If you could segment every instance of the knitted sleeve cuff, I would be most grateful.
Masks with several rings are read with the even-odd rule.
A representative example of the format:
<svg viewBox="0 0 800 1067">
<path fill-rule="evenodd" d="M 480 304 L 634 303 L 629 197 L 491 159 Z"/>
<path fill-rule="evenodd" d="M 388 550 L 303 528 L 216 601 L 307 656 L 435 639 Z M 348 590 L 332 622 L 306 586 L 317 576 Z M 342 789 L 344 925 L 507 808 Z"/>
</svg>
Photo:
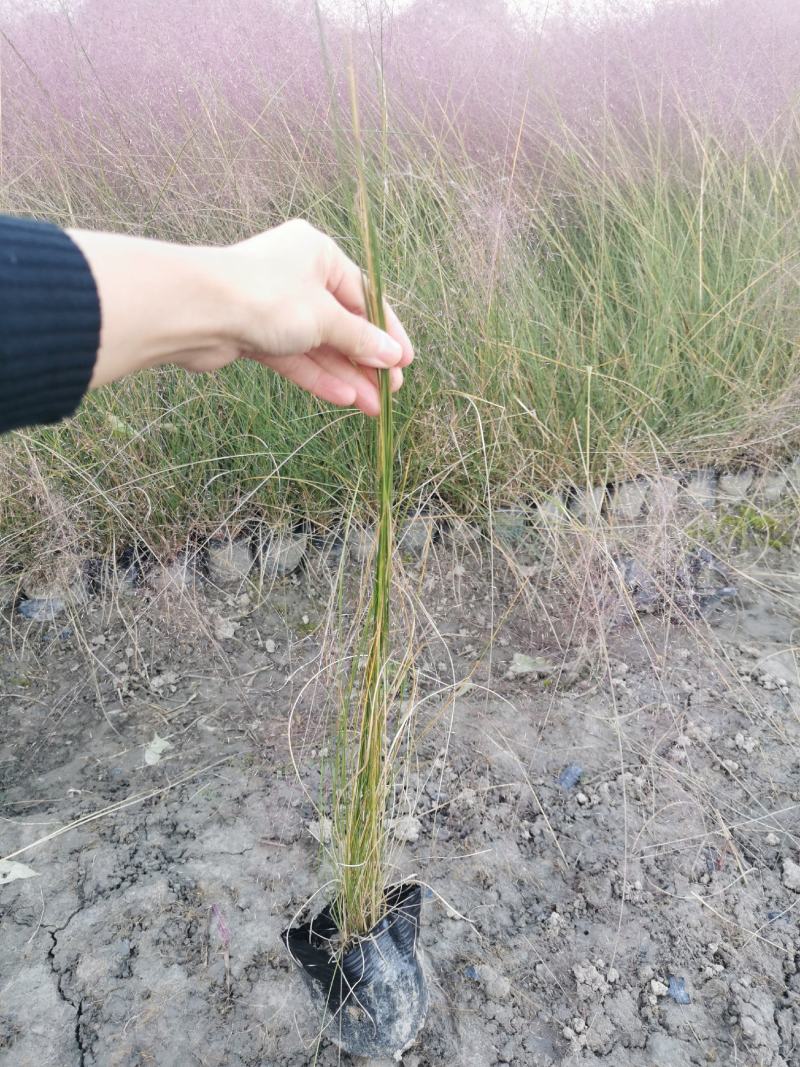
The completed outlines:
<svg viewBox="0 0 800 1067">
<path fill-rule="evenodd" d="M 51 423 L 74 413 L 88 387 L 99 347 L 101 318 L 97 288 L 84 254 L 64 231 L 50 223 L 0 216 L 0 432 L 37 423 Z"/>
</svg>

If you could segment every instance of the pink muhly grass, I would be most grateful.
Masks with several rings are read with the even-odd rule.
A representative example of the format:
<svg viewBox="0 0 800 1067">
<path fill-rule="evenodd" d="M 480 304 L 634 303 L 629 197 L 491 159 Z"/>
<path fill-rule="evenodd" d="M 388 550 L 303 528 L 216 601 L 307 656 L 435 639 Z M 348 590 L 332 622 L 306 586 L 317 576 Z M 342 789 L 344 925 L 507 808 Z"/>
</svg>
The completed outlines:
<svg viewBox="0 0 800 1067">
<path fill-rule="evenodd" d="M 652 14 L 600 19 L 587 26 L 563 19 L 536 25 L 501 0 L 418 0 L 397 14 L 350 27 L 341 20 L 325 18 L 325 37 L 334 60 L 335 92 L 345 99 L 344 60 L 352 44 L 361 87 L 375 86 L 374 63 L 383 64 L 392 127 L 413 160 L 448 144 L 478 162 L 506 161 L 520 129 L 520 159 L 535 162 L 547 158 L 548 144 L 567 129 L 585 140 L 600 140 L 609 119 L 627 129 L 633 141 L 642 139 L 652 124 L 680 130 L 688 115 L 718 136 L 736 138 L 745 130 L 765 133 L 793 105 L 800 82 L 800 6 L 793 0 L 726 0 L 658 5 Z M 11 5 L 0 18 L 3 67 L 3 158 L 6 178 L 38 164 L 47 154 L 80 167 L 126 154 L 157 174 L 156 162 L 170 161 L 202 129 L 212 155 L 215 140 L 243 153 L 236 159 L 237 174 L 246 182 L 248 167 L 262 165 L 262 154 L 251 165 L 243 145 L 256 143 L 267 153 L 271 143 L 289 144 L 312 163 L 330 156 L 330 94 L 312 1 L 232 0 L 224 5 L 198 5 L 192 0 L 85 0 L 66 9 L 47 11 Z"/>
</svg>

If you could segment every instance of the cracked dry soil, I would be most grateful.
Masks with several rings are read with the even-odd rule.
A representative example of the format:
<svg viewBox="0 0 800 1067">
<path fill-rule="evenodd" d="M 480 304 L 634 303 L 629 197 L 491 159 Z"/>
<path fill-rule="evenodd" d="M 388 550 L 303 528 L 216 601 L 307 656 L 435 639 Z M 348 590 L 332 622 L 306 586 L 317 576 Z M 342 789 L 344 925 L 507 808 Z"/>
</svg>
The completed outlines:
<svg viewBox="0 0 800 1067">
<path fill-rule="evenodd" d="M 800 603 L 797 555 L 772 560 L 779 586 L 760 576 L 732 603 L 690 626 L 651 617 L 611 633 L 608 665 L 560 691 L 547 677 L 507 677 L 514 651 L 553 656 L 546 625 L 519 602 L 470 688 L 448 707 L 439 687 L 469 670 L 471 652 L 490 634 L 490 595 L 485 572 L 453 565 L 443 550 L 423 595 L 442 636 L 421 658 L 418 745 L 398 798 L 401 813 L 412 807 L 420 830 L 397 849 L 397 876 L 417 875 L 437 891 L 425 904 L 422 942 L 433 994 L 429 1021 L 403 1064 L 647 1067 L 796 1067 L 800 1062 L 800 879 L 800 691 L 794 654 Z M 278 584 L 261 604 L 201 589 L 188 606 L 141 593 L 119 606 L 92 602 L 69 633 L 55 625 L 5 629 L 0 648 L 0 851 L 4 856 L 82 816 L 130 801 L 19 856 L 38 876 L 0 885 L 0 1063 L 9 1067 L 284 1067 L 315 1063 L 317 1029 L 279 934 L 326 879 L 310 824 L 324 734 L 311 684 L 320 649 L 315 627 L 327 589 L 325 575 L 312 567 L 300 578 Z M 235 635 L 218 642 L 207 620 L 238 607 Z M 323 1036 L 316 1061 L 323 1067 L 346 1061 Z M 286 727 L 296 700 L 293 730 L 301 780 L 292 767 Z M 147 746 L 156 734 L 170 742 L 156 763 L 146 761 Z M 510 594 L 500 579 L 494 592 L 500 603 Z"/>
</svg>

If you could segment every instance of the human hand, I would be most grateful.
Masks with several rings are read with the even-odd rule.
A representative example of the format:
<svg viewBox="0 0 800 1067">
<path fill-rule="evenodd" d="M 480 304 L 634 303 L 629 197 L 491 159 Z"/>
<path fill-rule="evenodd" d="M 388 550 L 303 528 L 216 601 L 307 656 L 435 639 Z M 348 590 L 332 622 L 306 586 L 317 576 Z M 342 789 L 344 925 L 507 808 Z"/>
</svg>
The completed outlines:
<svg viewBox="0 0 800 1067">
<path fill-rule="evenodd" d="M 325 401 L 342 406 L 354 405 L 370 416 L 379 413 L 377 369 L 389 368 L 393 390 L 402 385 L 402 368 L 413 360 L 413 349 L 395 313 L 386 307 L 386 334 L 366 321 L 361 271 L 329 237 L 296 219 L 246 241 L 222 248 L 182 246 L 117 235 L 70 231 L 89 262 L 98 287 L 102 321 L 100 351 L 91 384 L 97 386 L 141 368 L 171 362 L 195 372 L 213 371 L 238 358 L 256 359 Z"/>
<path fill-rule="evenodd" d="M 387 333 L 367 322 L 362 273 L 332 239 L 301 220 L 293 220 L 265 233 L 223 250 L 224 270 L 231 289 L 231 305 L 243 305 L 245 313 L 238 331 L 240 344 L 237 355 L 257 360 L 321 399 L 340 406 L 356 405 L 367 415 L 377 415 L 380 409 L 376 369 L 389 369 L 393 392 L 400 388 L 403 380 L 402 369 L 414 359 L 410 340 L 392 308 L 385 306 Z M 205 356 L 195 354 L 180 362 L 190 370 L 209 370 Z"/>
</svg>

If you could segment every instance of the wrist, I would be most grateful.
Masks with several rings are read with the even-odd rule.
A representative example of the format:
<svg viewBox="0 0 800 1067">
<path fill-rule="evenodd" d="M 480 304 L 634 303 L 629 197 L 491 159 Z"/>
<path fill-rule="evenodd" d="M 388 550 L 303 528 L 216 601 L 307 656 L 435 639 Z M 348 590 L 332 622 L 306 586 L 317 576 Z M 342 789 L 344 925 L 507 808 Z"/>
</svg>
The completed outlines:
<svg viewBox="0 0 800 1067">
<path fill-rule="evenodd" d="M 87 259 L 97 287 L 101 314 L 100 348 L 89 387 L 97 387 L 136 371 L 172 362 L 204 369 L 203 364 L 216 365 L 235 357 L 234 340 L 237 335 L 237 310 L 225 280 L 225 248 L 185 246 L 122 235 L 68 231 Z"/>
</svg>

